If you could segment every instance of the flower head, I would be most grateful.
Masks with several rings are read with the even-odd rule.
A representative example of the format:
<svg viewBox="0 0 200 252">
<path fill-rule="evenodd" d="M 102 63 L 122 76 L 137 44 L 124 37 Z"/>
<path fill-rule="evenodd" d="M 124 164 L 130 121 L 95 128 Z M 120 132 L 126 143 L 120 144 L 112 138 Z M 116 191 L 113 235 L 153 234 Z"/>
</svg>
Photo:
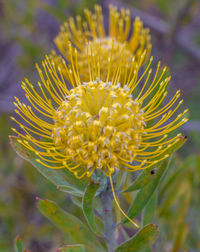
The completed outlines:
<svg viewBox="0 0 200 252">
<path fill-rule="evenodd" d="M 120 156 L 127 159 L 132 159 L 136 150 L 140 147 L 138 144 L 141 139 L 141 133 L 144 129 L 143 112 L 139 103 L 133 100 L 128 88 L 123 88 L 118 85 L 114 85 L 110 82 L 105 82 L 97 79 L 97 80 L 88 82 L 71 89 L 67 100 L 63 101 L 59 108 L 55 113 L 54 120 L 53 138 L 55 146 L 64 148 L 64 151 L 67 156 L 74 156 L 73 160 L 77 163 L 82 163 L 88 172 L 89 177 L 95 169 L 103 169 L 108 176 L 111 171 L 120 167 Z M 106 167 L 110 167 L 107 172 Z"/>
<path fill-rule="evenodd" d="M 90 177 L 96 169 L 102 170 L 108 177 L 117 170 L 135 171 L 148 168 L 167 157 L 166 152 L 169 147 L 178 141 L 180 134 L 174 136 L 170 134 L 188 120 L 184 116 L 187 110 L 173 117 L 181 104 L 182 100 L 178 102 L 181 91 L 177 91 L 173 97 L 162 106 L 167 94 L 166 89 L 171 77 L 166 76 L 166 67 L 161 69 L 159 61 L 153 77 L 151 68 L 152 56 L 145 70 L 141 73 L 140 69 L 145 55 L 145 51 L 141 56 L 139 63 L 132 61 L 134 68 L 130 68 L 126 75 L 121 76 L 121 61 L 124 56 L 120 56 L 112 75 L 110 69 L 109 58 L 107 58 L 108 67 L 106 77 L 101 72 L 100 59 L 88 54 L 89 77 L 87 81 L 83 82 L 79 73 L 76 58 L 72 61 L 69 68 L 63 60 L 63 65 L 71 83 L 71 88 L 68 87 L 61 70 L 54 61 L 46 57 L 43 63 L 43 72 L 37 64 L 38 73 L 41 79 L 36 88 L 27 79 L 21 84 L 29 104 L 20 103 L 19 98 L 15 98 L 16 113 L 21 116 L 24 122 L 12 118 L 21 128 L 24 132 L 23 134 L 15 129 L 12 129 L 21 136 L 20 143 L 38 155 L 37 161 L 52 169 L 67 168 L 78 178 L 86 176 Z M 76 49 L 70 48 L 76 54 Z"/>
<path fill-rule="evenodd" d="M 131 61 L 132 57 L 135 56 L 135 61 L 139 60 L 142 54 L 146 49 L 146 56 L 148 56 L 151 50 L 151 45 L 149 31 L 147 28 L 143 28 L 143 24 L 138 16 L 133 23 L 133 28 L 131 25 L 131 19 L 129 10 L 121 9 L 120 13 L 115 6 L 110 6 L 109 17 L 109 30 L 107 36 L 104 25 L 104 21 L 101 7 L 96 4 L 94 13 L 85 8 L 86 21 L 82 21 L 81 17 L 77 16 L 75 21 L 72 17 L 61 27 L 61 31 L 55 39 L 55 42 L 62 55 L 69 61 L 71 61 L 71 57 L 68 48 L 69 43 L 73 44 L 77 49 L 79 53 L 78 56 L 78 63 L 80 70 L 82 76 L 87 79 L 88 67 L 88 49 L 85 42 L 90 40 L 93 57 L 100 57 L 101 69 L 105 69 L 107 65 L 107 59 L 111 52 L 112 54 L 112 61 L 117 62 L 123 46 L 125 46 L 123 53 L 126 57 L 127 61 Z M 54 51 L 52 57 L 57 61 L 61 61 L 61 57 L 56 55 Z M 99 44 L 101 44 L 101 53 L 98 52 Z M 62 71 L 64 69 L 61 63 L 61 65 Z M 65 71 L 63 71 L 64 75 Z"/>
</svg>

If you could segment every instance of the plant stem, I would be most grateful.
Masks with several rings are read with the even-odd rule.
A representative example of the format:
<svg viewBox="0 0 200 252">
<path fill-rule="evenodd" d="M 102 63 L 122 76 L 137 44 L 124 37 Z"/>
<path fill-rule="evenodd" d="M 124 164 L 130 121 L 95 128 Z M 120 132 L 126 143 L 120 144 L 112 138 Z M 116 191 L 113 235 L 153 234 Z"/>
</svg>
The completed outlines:
<svg viewBox="0 0 200 252">
<path fill-rule="evenodd" d="M 115 228 L 115 224 L 113 220 L 113 216 L 112 205 L 113 197 L 110 184 L 108 180 L 106 190 L 102 192 L 100 196 L 102 205 L 102 213 L 104 224 L 104 235 L 105 237 L 108 250 L 108 252 L 114 252 L 116 247 Z"/>
</svg>

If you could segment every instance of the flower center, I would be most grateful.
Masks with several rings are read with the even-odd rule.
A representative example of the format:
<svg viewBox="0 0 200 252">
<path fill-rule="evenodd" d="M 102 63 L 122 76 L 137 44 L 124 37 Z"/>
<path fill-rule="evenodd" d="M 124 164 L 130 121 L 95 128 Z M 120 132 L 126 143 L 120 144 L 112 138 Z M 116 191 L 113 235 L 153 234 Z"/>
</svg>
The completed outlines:
<svg viewBox="0 0 200 252">
<path fill-rule="evenodd" d="M 115 169 L 120 167 L 120 158 L 131 160 L 134 158 L 135 151 L 139 148 L 142 136 L 141 133 L 144 127 L 143 112 L 140 105 L 136 100 L 134 101 L 127 87 L 122 88 L 118 85 L 114 86 L 110 83 L 106 83 L 98 80 L 94 82 L 89 82 L 70 90 L 70 94 L 57 110 L 54 117 L 55 122 L 53 132 L 53 137 L 55 145 L 60 147 L 67 156 L 73 156 L 73 161 L 77 163 L 81 163 L 88 172 L 92 169 L 102 169 L 105 171 L 106 167 L 110 167 Z"/>
</svg>

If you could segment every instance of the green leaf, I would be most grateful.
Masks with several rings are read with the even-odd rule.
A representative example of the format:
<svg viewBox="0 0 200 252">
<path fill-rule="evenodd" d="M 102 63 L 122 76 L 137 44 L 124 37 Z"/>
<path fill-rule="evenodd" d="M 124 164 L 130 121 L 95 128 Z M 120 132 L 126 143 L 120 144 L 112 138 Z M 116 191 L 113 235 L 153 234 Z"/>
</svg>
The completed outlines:
<svg viewBox="0 0 200 252">
<path fill-rule="evenodd" d="M 158 226 L 154 224 L 149 224 L 140 230 L 137 234 L 127 241 L 121 244 L 116 250 L 116 252 L 144 252 L 147 248 L 151 247 L 154 242 L 156 239 L 159 233 Z"/>
<path fill-rule="evenodd" d="M 38 199 L 37 204 L 37 206 L 43 215 L 47 217 L 50 220 L 57 226 L 62 230 L 64 231 L 66 235 L 70 237 L 74 243 L 78 243 L 86 245 L 85 246 L 87 251 L 91 252 L 96 251 L 96 252 L 100 252 L 104 251 L 99 241 L 98 241 L 96 236 L 91 232 L 90 231 L 87 226 L 83 223 L 76 217 L 63 210 L 54 202 L 46 199 L 42 200 L 43 199 Z"/>
<path fill-rule="evenodd" d="M 102 232 L 103 232 L 104 226 L 104 224 L 101 218 L 97 216 L 95 216 L 95 220 L 96 224 L 100 230 Z M 72 196 L 71 199 L 74 204 L 80 208 L 83 209 L 83 205 L 80 198 L 79 198 Z M 100 212 L 99 210 L 100 206 L 100 202 L 98 202 L 98 198 L 96 198 L 95 205 L 95 209 L 99 214 Z"/>
<path fill-rule="evenodd" d="M 82 209 L 82 199 L 80 198 L 76 198 L 78 197 L 71 196 L 71 199 L 74 204 L 78 207 Z"/>
<path fill-rule="evenodd" d="M 117 191 L 121 191 L 125 183 L 127 175 L 127 172 L 125 171 L 123 171 L 119 173 L 119 176 L 117 176 L 117 181 L 119 181 L 119 184 L 117 188 Z"/>
<path fill-rule="evenodd" d="M 162 161 L 159 168 L 158 169 L 155 173 L 151 175 L 151 179 L 147 185 L 143 187 L 142 188 L 137 194 L 136 197 L 130 207 L 128 212 L 128 216 L 132 219 L 134 218 L 141 212 L 145 205 L 146 205 L 156 189 L 163 174 L 167 168 L 168 166 L 168 161 L 167 159 L 163 161 Z M 126 218 L 124 221 L 124 223 L 128 221 Z"/>
<path fill-rule="evenodd" d="M 156 210 L 157 200 L 157 191 L 155 191 L 153 195 L 151 197 L 149 201 L 146 205 L 143 211 L 142 216 L 142 226 L 144 226 L 148 224 L 153 222 L 155 210 Z"/>
<path fill-rule="evenodd" d="M 44 166 L 40 163 L 36 162 L 37 157 L 35 153 L 26 148 L 18 141 L 22 140 L 18 137 L 13 136 L 9 136 L 11 145 L 18 155 L 29 162 L 43 175 L 49 180 L 58 186 L 61 185 L 65 185 L 70 186 L 76 188 L 83 191 L 87 183 L 82 180 L 77 179 L 73 174 L 73 173 L 66 169 L 61 169 L 57 170 L 48 168 L 49 167 Z"/>
<path fill-rule="evenodd" d="M 60 252 L 86 252 L 84 245 L 76 244 L 74 245 L 66 245 L 61 248 L 60 248 L 55 251 Z"/>
<path fill-rule="evenodd" d="M 81 197 L 83 196 L 83 192 L 76 189 L 72 187 L 64 185 L 59 185 L 57 188 L 58 190 L 66 193 L 71 194 L 74 196 Z"/>
<path fill-rule="evenodd" d="M 15 245 L 15 251 L 18 252 L 24 252 L 25 250 L 24 251 L 24 246 L 20 236 L 18 234 L 15 239 L 15 243 L 14 241 Z"/>
<path fill-rule="evenodd" d="M 141 173 L 138 177 L 124 192 L 129 192 L 140 189 L 151 181 L 151 171 L 159 164 L 156 164 L 156 165 L 141 172 Z M 165 155 L 167 154 L 170 155 L 174 152 L 178 150 L 186 141 L 187 138 L 181 136 L 179 139 L 179 141 L 172 145 L 167 151 L 162 154 Z"/>
<path fill-rule="evenodd" d="M 141 172 L 141 173 L 134 181 L 124 192 L 129 192 L 140 189 L 148 183 L 151 179 L 151 170 L 152 170 L 155 168 L 153 167 L 150 168 L 145 170 Z"/>
<path fill-rule="evenodd" d="M 83 212 L 88 223 L 90 227 L 95 233 L 97 232 L 95 224 L 94 208 L 94 204 L 93 203 L 95 195 L 100 186 L 100 185 L 91 181 L 86 188 L 84 195 L 82 204 L 83 206 Z"/>
</svg>

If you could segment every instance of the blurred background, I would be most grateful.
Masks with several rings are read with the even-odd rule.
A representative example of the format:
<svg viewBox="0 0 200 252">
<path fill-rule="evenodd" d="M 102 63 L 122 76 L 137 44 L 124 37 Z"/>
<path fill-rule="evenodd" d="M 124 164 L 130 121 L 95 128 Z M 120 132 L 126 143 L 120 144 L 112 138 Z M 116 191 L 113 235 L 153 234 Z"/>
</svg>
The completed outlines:
<svg viewBox="0 0 200 252">
<path fill-rule="evenodd" d="M 161 59 L 163 64 L 169 66 L 172 79 L 170 86 L 170 92 L 174 92 L 181 88 L 185 107 L 190 109 L 190 120 L 181 130 L 183 134 L 188 136 L 188 140 L 184 147 L 174 156 L 169 172 L 162 182 L 159 189 L 158 208 L 156 212 L 155 222 L 160 226 L 161 232 L 154 249 L 155 252 L 200 251 L 200 201 L 199 197 L 200 191 L 200 1 L 196 0 L 126 0 L 122 1 L 88 0 L 0 0 L 0 169 L 0 252 L 13 251 L 13 241 L 17 233 L 21 235 L 27 248 L 32 252 L 54 251 L 58 247 L 65 243 L 64 235 L 41 215 L 35 206 L 35 196 L 55 200 L 62 206 L 66 208 L 66 194 L 57 191 L 55 187 L 38 173 L 33 167 L 16 155 L 9 145 L 8 136 L 10 132 L 11 122 L 9 118 L 14 109 L 12 103 L 14 95 L 22 97 L 20 82 L 27 76 L 33 83 L 37 78 L 37 73 L 35 69 L 35 63 L 40 61 L 51 49 L 56 49 L 53 40 L 59 31 L 59 27 L 69 16 L 78 14 L 83 15 L 83 8 L 93 8 L 94 4 L 101 4 L 107 21 L 109 3 L 121 7 L 130 8 L 132 17 L 139 15 L 145 26 L 151 29 L 152 42 L 153 48 L 152 53 L 157 61 Z M 72 201 L 68 198 L 68 210 L 73 208 Z"/>
</svg>

